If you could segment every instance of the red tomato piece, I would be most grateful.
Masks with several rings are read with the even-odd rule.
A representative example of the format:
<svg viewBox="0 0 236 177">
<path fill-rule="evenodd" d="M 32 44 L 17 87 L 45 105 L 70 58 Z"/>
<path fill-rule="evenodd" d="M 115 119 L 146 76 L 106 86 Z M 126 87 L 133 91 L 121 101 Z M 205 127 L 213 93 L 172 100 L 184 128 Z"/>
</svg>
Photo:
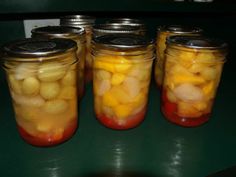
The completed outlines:
<svg viewBox="0 0 236 177">
<path fill-rule="evenodd" d="M 35 146 L 42 146 L 40 147 L 46 146 L 50 146 L 54 145 L 59 144 L 67 140 L 71 137 L 72 137 L 75 132 L 77 128 L 77 118 L 70 123 L 70 124 L 64 131 L 62 136 L 60 135 L 50 135 L 45 133 L 41 133 L 36 136 L 32 136 L 21 127 L 19 125 L 18 128 L 19 132 L 22 138 L 28 143 Z"/>
</svg>

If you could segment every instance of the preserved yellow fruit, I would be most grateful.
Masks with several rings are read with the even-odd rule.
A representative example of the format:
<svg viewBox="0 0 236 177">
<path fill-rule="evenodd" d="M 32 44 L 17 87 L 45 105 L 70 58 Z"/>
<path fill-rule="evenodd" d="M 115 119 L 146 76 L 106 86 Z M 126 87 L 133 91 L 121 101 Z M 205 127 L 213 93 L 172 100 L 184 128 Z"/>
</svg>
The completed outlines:
<svg viewBox="0 0 236 177">
<path fill-rule="evenodd" d="M 211 81 L 209 80 L 214 80 L 217 76 L 217 69 L 216 71 L 215 67 L 205 67 L 200 73 L 202 77 L 206 80 Z"/>
<path fill-rule="evenodd" d="M 53 99 L 57 97 L 59 95 L 60 91 L 60 86 L 58 82 L 42 82 L 41 84 L 40 91 L 40 95 L 45 99 Z"/>
<path fill-rule="evenodd" d="M 13 92 L 11 92 L 11 94 L 12 98 L 15 103 L 20 105 L 28 107 L 26 106 L 42 107 L 40 106 L 44 105 L 45 101 L 42 97 L 38 95 L 34 96 L 27 96 L 16 94 Z"/>
<path fill-rule="evenodd" d="M 30 95 L 37 95 L 39 91 L 40 87 L 40 83 L 37 78 L 33 77 L 27 77 L 29 78 L 25 78 L 22 83 L 22 90 L 23 94 Z"/>
<path fill-rule="evenodd" d="M 118 119 L 122 119 L 128 117 L 131 113 L 133 109 L 132 108 L 130 105 L 119 105 L 115 107 L 114 110 L 116 115 Z"/>
<path fill-rule="evenodd" d="M 194 106 L 188 103 L 182 102 L 178 102 L 177 107 L 177 113 L 179 116 L 191 118 L 196 118 L 202 115 L 202 112 L 198 111 Z"/>
<path fill-rule="evenodd" d="M 68 107 L 68 105 L 67 101 L 61 99 L 57 99 L 55 100 L 47 101 L 44 106 L 43 109 L 46 112 L 52 114 L 58 114 L 62 113 L 66 111 Z"/>
<path fill-rule="evenodd" d="M 45 63 L 40 65 L 38 71 L 38 77 L 41 81 L 50 82 L 56 81 L 60 79 L 65 75 L 66 71 L 66 70 L 65 66 L 64 66 L 58 62 L 54 62 L 52 63 Z"/>
<path fill-rule="evenodd" d="M 76 83 L 76 72 L 73 70 L 70 71 L 69 70 L 63 78 L 62 77 L 61 83 L 64 85 L 69 85 L 74 86 Z"/>
<path fill-rule="evenodd" d="M 117 85 L 121 84 L 124 80 L 125 79 L 125 75 L 123 74 L 117 73 L 112 75 L 111 84 L 113 85 Z"/>
<path fill-rule="evenodd" d="M 126 79 L 124 81 L 123 86 L 125 91 L 127 91 L 127 93 L 131 96 L 129 97 L 135 98 L 133 97 L 137 96 L 141 89 L 140 82 L 136 79 L 133 77 L 126 77 Z"/>
<path fill-rule="evenodd" d="M 95 105 L 94 105 L 97 118 L 109 128 L 120 129 L 125 129 L 132 128 L 143 120 L 145 115 L 150 78 L 153 59 L 153 44 L 148 44 L 149 47 L 144 46 L 140 48 L 143 44 L 142 43 L 133 49 L 125 48 L 123 50 L 124 44 L 121 49 L 114 49 L 122 43 L 127 41 L 127 37 L 122 38 L 111 40 L 111 43 L 118 43 L 117 46 L 107 47 L 107 44 L 102 47 L 103 44 L 97 46 L 98 48 L 95 47 L 93 52 L 94 56 L 94 68 L 93 87 L 95 99 Z M 133 41 L 135 46 L 139 40 L 137 36 L 137 42 L 133 35 L 128 41 Z M 104 37 L 110 39 L 109 35 Z M 111 38 L 116 38 L 116 36 L 111 36 Z M 102 35 L 101 39 L 103 39 Z"/>
<path fill-rule="evenodd" d="M 130 103 L 132 100 L 132 98 L 122 86 L 114 86 L 116 87 L 112 87 L 112 90 L 111 88 L 110 92 L 117 101 L 122 104 Z"/>
<path fill-rule="evenodd" d="M 65 86 L 61 88 L 58 98 L 63 99 L 70 99 L 68 100 L 72 99 L 75 99 L 76 97 L 76 87 L 72 86 Z"/>
<path fill-rule="evenodd" d="M 10 74 L 8 77 L 9 81 L 10 89 L 11 87 L 12 91 L 18 94 L 21 94 L 22 92 L 22 84 L 21 86 L 22 82 L 21 84 L 22 81 L 15 79 L 14 75 Z"/>
<path fill-rule="evenodd" d="M 113 109 L 110 107 L 106 106 L 102 106 L 102 110 L 104 113 L 106 115 L 110 117 L 113 117 L 114 115 Z"/>
<path fill-rule="evenodd" d="M 35 72 L 37 70 L 38 64 L 32 63 L 22 63 L 18 65 L 17 65 L 15 69 L 15 78 L 18 80 L 22 80 L 28 77 L 35 75 L 34 71 Z"/>
<path fill-rule="evenodd" d="M 106 79 L 99 81 L 95 81 L 96 84 L 94 85 L 94 89 L 97 94 L 97 95 L 101 96 L 105 94 L 106 92 L 110 90 L 111 86 L 110 80 Z"/>
<path fill-rule="evenodd" d="M 16 46 L 20 45 L 14 53 L 13 57 L 10 52 L 6 57 L 3 65 L 7 73 L 8 81 L 17 123 L 20 135 L 28 142 L 33 145 L 40 146 L 49 146 L 63 142 L 70 136 L 72 136 L 77 126 L 77 91 L 78 89 L 76 84 L 78 75 L 76 66 L 78 61 L 75 55 L 76 45 L 73 41 L 63 39 L 51 40 L 27 39 L 15 44 Z M 19 57 L 16 57 L 15 52 L 20 52 L 18 50 L 23 50 L 23 55 L 19 53 Z M 36 48 L 39 53 L 32 52 L 32 48 Z M 64 135 L 64 131 L 68 132 L 66 136 Z M 67 47 L 60 50 L 61 46 Z M 42 52 L 42 56 L 38 54 Z M 48 46 L 53 47 L 48 49 Z"/>
<path fill-rule="evenodd" d="M 96 79 L 101 80 L 111 79 L 111 75 L 110 72 L 103 70 L 97 70 L 96 72 L 95 70 L 95 75 Z"/>
<path fill-rule="evenodd" d="M 166 39 L 171 36 L 183 35 L 186 36 L 197 36 L 201 35 L 202 30 L 198 28 L 174 25 L 169 25 L 171 26 L 162 26 L 158 28 L 156 42 L 157 40 L 156 47 L 157 59 L 155 63 L 154 72 L 155 76 L 155 80 L 159 88 L 163 87 L 162 86 L 164 76 L 165 60 L 165 59 Z M 178 59 L 180 59 L 179 62 L 183 66 L 187 68 L 191 67 L 192 63 L 192 58 L 196 57 L 196 52 L 194 51 L 186 51 L 184 54 L 180 53 L 176 55 L 176 50 L 174 49 L 170 51 L 169 52 L 169 57 L 173 57 L 174 56 Z"/>
<path fill-rule="evenodd" d="M 105 93 L 103 97 L 103 102 L 102 103 L 106 106 L 114 107 L 115 106 L 119 104 L 120 103 L 116 100 L 115 95 L 113 95 L 110 91 L 106 93 Z"/>
<path fill-rule="evenodd" d="M 117 60 L 119 60 L 119 64 L 118 62 L 115 66 L 114 64 L 116 72 L 122 73 L 126 73 L 127 71 L 131 66 L 130 61 L 123 57 L 118 57 L 120 58 L 116 57 Z"/>
<path fill-rule="evenodd" d="M 177 102 L 177 98 L 173 92 L 172 94 L 172 91 L 168 89 L 167 90 L 167 91 L 166 95 L 169 101 L 173 103 Z"/>
<path fill-rule="evenodd" d="M 207 121 L 209 117 L 213 100 L 219 83 L 222 67 L 224 63 L 224 55 L 222 55 L 220 59 L 218 52 L 213 52 L 218 50 L 224 53 L 225 49 L 214 48 L 215 44 L 211 49 L 209 46 L 204 47 L 205 43 L 210 45 L 211 40 L 198 37 L 175 36 L 168 38 L 168 45 L 166 51 L 166 63 L 162 97 L 163 103 L 162 110 L 167 119 L 180 125 L 187 126 L 197 126 Z M 196 118 L 193 122 L 192 118 Z"/>
</svg>

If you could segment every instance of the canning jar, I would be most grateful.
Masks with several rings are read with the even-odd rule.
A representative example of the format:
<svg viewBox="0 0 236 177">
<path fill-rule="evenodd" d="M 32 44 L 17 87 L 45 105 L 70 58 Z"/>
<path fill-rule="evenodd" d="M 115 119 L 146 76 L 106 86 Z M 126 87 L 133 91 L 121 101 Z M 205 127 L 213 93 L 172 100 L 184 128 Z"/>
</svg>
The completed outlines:
<svg viewBox="0 0 236 177">
<path fill-rule="evenodd" d="M 145 34 L 144 30 L 140 28 L 135 26 L 131 26 L 122 24 L 97 24 L 99 25 L 94 25 L 92 34 L 93 38 L 94 38 L 105 35 L 118 34 L 132 34 L 143 35 Z"/>
<path fill-rule="evenodd" d="M 57 26 L 45 26 L 47 27 L 42 27 L 36 28 L 31 31 L 33 39 L 34 38 L 62 38 L 74 40 L 77 44 L 77 50 L 76 52 L 79 59 L 80 60 L 78 68 L 78 97 L 80 101 L 83 95 L 84 95 L 84 91 L 85 87 L 84 88 L 85 78 L 85 57 L 86 53 L 85 52 L 86 45 L 85 36 L 85 31 L 83 28 L 79 27 L 75 27 Z"/>
<path fill-rule="evenodd" d="M 76 56 L 76 44 L 74 41 L 66 39 L 52 39 L 48 40 L 30 39 L 15 41 L 5 45 L 3 49 L 3 68 L 5 69 L 10 92 L 14 109 L 17 126 L 20 134 L 23 139 L 30 144 L 37 146 L 50 146 L 61 143 L 69 139 L 75 132 L 77 128 L 77 64 L 78 60 Z"/>
<path fill-rule="evenodd" d="M 165 60 L 165 56 L 164 52 L 166 48 L 166 41 L 167 37 L 174 35 L 182 35 L 197 36 L 201 35 L 202 31 L 200 28 L 183 26 L 177 25 L 170 25 L 168 26 L 164 26 L 158 27 L 157 31 L 156 46 L 156 51 L 157 59 L 155 63 L 154 71 L 155 79 L 157 85 L 159 89 L 161 89 L 163 80 L 164 68 Z"/>
<path fill-rule="evenodd" d="M 60 18 L 60 25 L 63 26 L 82 27 L 85 29 L 86 35 L 86 52 L 85 71 L 85 80 L 87 83 L 92 81 L 92 76 L 93 76 L 92 72 L 92 68 L 93 62 L 91 54 L 91 49 L 92 31 L 93 26 L 95 23 L 95 18 L 90 16 L 84 15 L 69 15 Z"/>
<path fill-rule="evenodd" d="M 208 121 L 210 116 L 220 78 L 227 51 L 227 44 L 218 40 L 201 37 L 187 36 L 172 36 L 167 39 L 166 60 L 164 81 L 162 91 L 162 111 L 166 118 L 168 120 L 174 123 L 182 126 L 191 127 L 200 125 Z"/>
<path fill-rule="evenodd" d="M 145 116 L 147 106 L 149 87 L 152 65 L 154 57 L 153 50 L 154 48 L 152 39 L 151 41 L 142 36 L 136 35 L 106 35 L 94 39 L 92 52 L 94 59 L 94 72 L 93 81 L 94 103 L 95 113 L 98 120 L 104 125 L 109 128 L 116 129 L 128 129 L 133 128 L 141 123 Z"/>
</svg>

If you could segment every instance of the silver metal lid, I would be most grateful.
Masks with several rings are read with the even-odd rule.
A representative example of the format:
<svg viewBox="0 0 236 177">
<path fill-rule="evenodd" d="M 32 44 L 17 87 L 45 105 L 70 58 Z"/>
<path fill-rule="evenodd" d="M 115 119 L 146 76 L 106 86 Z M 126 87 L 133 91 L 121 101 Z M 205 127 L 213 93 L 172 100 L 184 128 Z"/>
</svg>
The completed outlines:
<svg viewBox="0 0 236 177">
<path fill-rule="evenodd" d="M 60 20 L 60 25 L 64 26 L 67 25 L 71 26 L 74 25 L 93 25 L 95 22 L 95 18 L 90 16 L 82 15 L 69 15 L 67 16 L 61 17 Z"/>
<path fill-rule="evenodd" d="M 124 35 L 120 34 L 115 34 L 117 35 L 106 35 L 98 37 L 93 40 L 93 44 L 108 48 L 115 49 L 133 49 L 145 47 L 149 46 L 154 44 L 154 40 L 146 38 L 146 37 L 138 35 L 134 35 L 128 34 Z"/>
<path fill-rule="evenodd" d="M 27 38 L 29 39 L 17 40 L 19 41 L 14 41 L 3 46 L 3 53 L 9 56 L 13 56 L 26 58 L 37 57 L 43 57 L 52 56 L 63 53 L 69 51 L 75 51 L 77 48 L 76 42 L 72 40 L 68 39 L 39 39 Z"/>
<path fill-rule="evenodd" d="M 138 24 L 143 24 L 143 22 L 142 21 L 138 19 L 128 18 L 116 18 L 112 19 L 106 22 L 109 23 L 117 23 L 130 24 L 130 23 L 133 24 L 131 23 Z"/>
<path fill-rule="evenodd" d="M 146 28 L 145 24 L 137 23 L 107 23 L 105 24 L 114 25 L 127 25 L 128 26 L 137 27 L 141 29 L 145 30 Z"/>
<path fill-rule="evenodd" d="M 164 26 L 158 27 L 157 31 L 158 30 L 159 31 L 163 31 L 179 34 L 198 34 L 203 32 L 203 30 L 199 28 L 195 27 L 186 26 L 180 25 L 170 25 L 168 26 Z"/>
<path fill-rule="evenodd" d="M 45 26 L 47 27 L 42 27 L 36 28 L 31 31 L 33 37 L 34 36 L 38 36 L 55 37 L 69 37 L 81 35 L 85 34 L 85 32 L 84 28 L 80 27 L 76 27 L 60 26 Z"/>
<path fill-rule="evenodd" d="M 209 38 L 200 36 L 171 36 L 167 38 L 167 44 L 179 46 L 194 49 L 201 49 L 214 50 L 223 49 L 227 49 L 228 46 L 227 43 L 224 42 L 220 40 L 216 39 Z"/>
<path fill-rule="evenodd" d="M 131 34 L 138 33 L 140 30 L 140 28 L 132 26 L 127 25 L 115 24 L 101 24 L 93 26 L 93 32 L 96 33 L 115 34 L 113 33 L 126 34 Z"/>
</svg>

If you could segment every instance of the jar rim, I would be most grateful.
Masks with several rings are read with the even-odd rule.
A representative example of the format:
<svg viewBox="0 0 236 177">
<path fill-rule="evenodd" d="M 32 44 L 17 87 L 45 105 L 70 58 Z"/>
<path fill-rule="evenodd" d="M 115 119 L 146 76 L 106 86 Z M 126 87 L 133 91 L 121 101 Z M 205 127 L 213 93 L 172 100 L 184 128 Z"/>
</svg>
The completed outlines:
<svg viewBox="0 0 236 177">
<path fill-rule="evenodd" d="M 227 50 L 228 46 L 228 44 L 223 41 L 219 39 L 206 37 L 202 36 L 181 36 L 177 35 L 175 36 L 171 36 L 167 37 L 166 44 L 169 45 L 183 47 L 191 49 L 208 50 Z"/>
<path fill-rule="evenodd" d="M 154 40 L 140 35 L 130 34 L 118 34 L 114 35 L 106 35 L 95 38 L 94 38 L 92 42 L 93 46 L 95 46 L 113 50 L 118 50 L 116 49 L 123 50 L 139 49 L 141 48 L 150 46 L 154 46 Z"/>
<path fill-rule="evenodd" d="M 31 32 L 33 37 L 34 36 L 38 36 L 55 37 L 73 37 L 81 36 L 85 34 L 85 29 L 81 27 L 62 26 L 46 26 L 44 27 L 34 28 Z"/>
<path fill-rule="evenodd" d="M 67 39 L 58 38 L 50 39 L 41 39 L 28 38 L 20 40 L 12 41 L 6 44 L 2 47 L 2 52 L 3 58 L 8 58 L 17 57 L 22 58 L 22 60 L 28 59 L 27 60 L 27 61 L 34 60 L 36 60 L 32 58 L 49 57 L 59 55 L 65 53 L 75 52 L 77 49 L 77 44 L 73 40 Z"/>
<path fill-rule="evenodd" d="M 188 26 L 182 25 L 162 25 L 164 26 L 159 26 L 157 29 L 158 32 L 168 32 L 178 34 L 199 34 L 203 32 L 203 30 L 201 28 L 197 27 Z"/>
</svg>

